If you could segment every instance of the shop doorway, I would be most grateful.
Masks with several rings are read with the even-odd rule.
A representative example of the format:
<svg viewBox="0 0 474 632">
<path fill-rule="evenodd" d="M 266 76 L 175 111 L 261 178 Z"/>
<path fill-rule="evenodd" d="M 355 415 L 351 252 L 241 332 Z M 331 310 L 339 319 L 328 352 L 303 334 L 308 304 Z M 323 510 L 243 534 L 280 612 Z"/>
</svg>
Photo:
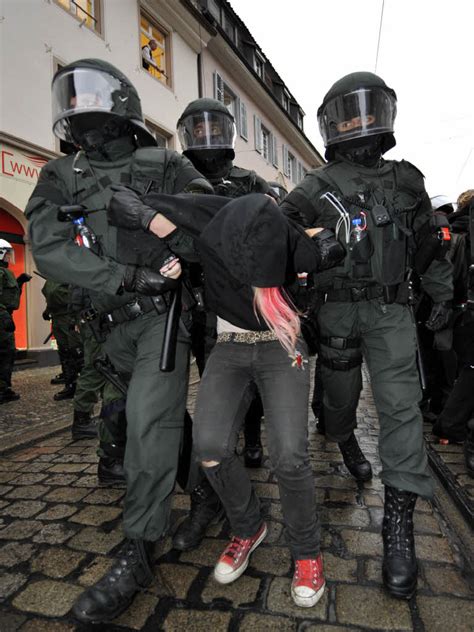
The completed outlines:
<svg viewBox="0 0 474 632">
<path fill-rule="evenodd" d="M 15 219 L 5 210 L 0 207 L 0 238 L 7 240 L 12 244 L 15 254 L 15 264 L 9 266 L 16 277 L 25 271 L 25 254 L 24 231 L 20 223 Z M 16 349 L 23 350 L 27 349 L 28 345 L 27 316 L 27 307 L 26 294 L 28 290 L 28 284 L 24 284 L 19 309 L 13 312 L 13 318 L 16 326 L 15 337 Z"/>
</svg>

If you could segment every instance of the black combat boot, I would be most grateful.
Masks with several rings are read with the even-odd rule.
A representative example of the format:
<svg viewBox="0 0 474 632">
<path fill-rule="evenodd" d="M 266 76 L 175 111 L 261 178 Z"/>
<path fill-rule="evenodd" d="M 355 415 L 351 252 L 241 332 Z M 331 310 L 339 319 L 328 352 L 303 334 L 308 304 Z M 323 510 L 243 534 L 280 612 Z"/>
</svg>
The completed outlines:
<svg viewBox="0 0 474 632">
<path fill-rule="evenodd" d="M 63 371 L 50 380 L 50 384 L 53 385 L 60 385 L 65 384 L 65 379 Z"/>
<path fill-rule="evenodd" d="M 344 442 L 338 443 L 345 464 L 352 476 L 358 481 L 369 481 L 372 477 L 372 470 L 370 462 L 366 458 L 361 450 L 354 433 L 351 433 L 350 437 Z"/>
<path fill-rule="evenodd" d="M 20 395 L 11 389 L 11 387 L 7 387 L 3 392 L 3 403 L 14 401 L 16 401 L 20 399 Z"/>
<path fill-rule="evenodd" d="M 60 401 L 68 399 L 73 399 L 75 394 L 76 386 L 76 382 L 72 383 L 66 383 L 64 389 L 56 393 L 52 398 L 56 401 Z"/>
<path fill-rule="evenodd" d="M 245 467 L 250 468 L 260 468 L 262 464 L 263 453 L 263 449 L 261 444 L 255 445 L 248 445 L 246 444 L 243 451 L 244 457 L 244 461 Z"/>
<path fill-rule="evenodd" d="M 467 422 L 468 434 L 464 444 L 464 453 L 465 461 L 467 472 L 470 477 L 474 478 L 474 418 Z"/>
<path fill-rule="evenodd" d="M 98 469 L 97 473 L 100 486 L 115 486 L 117 485 L 124 486 L 126 483 L 125 475 L 123 465 L 123 461 L 124 460 L 106 456 L 100 456 L 98 464 Z"/>
<path fill-rule="evenodd" d="M 384 548 L 384 554 L 382 572 L 384 586 L 392 596 L 402 599 L 410 599 L 416 590 L 418 573 L 413 528 L 413 514 L 417 497 L 415 493 L 385 486 L 385 495 L 384 515 L 382 533 Z"/>
<path fill-rule="evenodd" d="M 179 526 L 174 535 L 172 543 L 173 548 L 180 550 L 187 550 L 195 547 L 199 545 L 204 537 L 208 526 L 217 521 L 225 514 L 221 503 L 217 495 L 206 479 L 201 484 L 195 487 L 191 494 L 191 507 L 189 515 L 186 518 Z"/>
<path fill-rule="evenodd" d="M 97 423 L 91 418 L 90 413 L 74 410 L 74 414 L 72 428 L 71 427 L 73 441 L 97 437 Z"/>
<path fill-rule="evenodd" d="M 141 540 L 134 540 L 128 539 L 118 553 L 116 560 L 106 575 L 100 580 L 81 594 L 73 605 L 72 614 L 80 621 L 86 623 L 93 623 L 108 622 L 114 619 L 128 608 L 137 592 L 151 584 L 153 580 L 153 574 L 152 567 L 154 543 Z"/>
</svg>

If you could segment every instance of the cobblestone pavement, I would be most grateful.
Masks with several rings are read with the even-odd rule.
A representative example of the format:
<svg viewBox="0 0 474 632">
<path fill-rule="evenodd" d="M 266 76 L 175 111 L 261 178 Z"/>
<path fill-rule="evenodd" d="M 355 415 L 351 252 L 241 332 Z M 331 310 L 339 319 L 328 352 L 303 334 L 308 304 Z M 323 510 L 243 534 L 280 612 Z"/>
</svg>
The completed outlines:
<svg viewBox="0 0 474 632">
<path fill-rule="evenodd" d="M 359 489 L 343 465 L 337 447 L 316 434 L 311 420 L 311 451 L 323 526 L 323 544 L 327 589 L 322 601 L 312 609 L 298 609 L 290 599 L 291 560 L 285 544 L 277 484 L 267 466 L 251 472 L 269 520 L 269 535 L 253 555 L 247 572 L 235 584 L 219 586 L 211 576 L 213 566 L 226 541 L 227 531 L 224 524 L 212 526 L 203 544 L 196 550 L 180 553 L 170 548 L 170 537 L 161 542 L 155 584 L 138 596 L 131 608 L 110 626 L 78 626 L 68 614 L 76 595 L 99 578 L 111 563 L 111 556 L 122 540 L 120 518 L 123 489 L 97 488 L 95 441 L 72 442 L 67 430 L 0 456 L 0 631 L 42 632 L 103 631 L 251 631 L 339 632 L 350 630 L 412 630 L 419 632 L 472 630 L 474 607 L 458 543 L 435 502 L 418 501 L 415 519 L 417 550 L 420 563 L 419 591 L 410 602 L 393 600 L 381 590 L 381 554 L 382 486 L 379 477 Z M 17 432 L 56 417 L 66 423 L 70 416 L 70 403 L 50 403 L 56 388 L 49 385 L 50 377 L 56 372 L 54 368 L 15 373 L 15 387 L 22 395 L 20 402 L 2 407 L 0 433 Z M 359 407 L 359 438 L 377 473 L 381 468 L 376 454 L 377 419 L 369 387 L 366 383 Z M 177 491 L 173 504 L 173 522 L 181 519 L 189 505 L 189 497 Z"/>
</svg>

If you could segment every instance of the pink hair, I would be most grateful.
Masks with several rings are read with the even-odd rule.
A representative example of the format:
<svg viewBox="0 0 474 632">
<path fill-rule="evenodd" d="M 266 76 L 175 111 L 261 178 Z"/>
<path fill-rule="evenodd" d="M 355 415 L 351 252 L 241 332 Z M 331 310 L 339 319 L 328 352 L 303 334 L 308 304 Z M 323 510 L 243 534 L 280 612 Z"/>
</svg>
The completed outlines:
<svg viewBox="0 0 474 632">
<path fill-rule="evenodd" d="M 282 346 L 288 353 L 290 357 L 295 357 L 296 353 L 295 347 L 297 338 L 301 330 L 300 319 L 298 313 L 290 300 L 281 288 L 277 287 L 259 288 L 254 288 L 254 309 L 256 316 L 260 313 L 268 326 L 276 335 Z"/>
</svg>

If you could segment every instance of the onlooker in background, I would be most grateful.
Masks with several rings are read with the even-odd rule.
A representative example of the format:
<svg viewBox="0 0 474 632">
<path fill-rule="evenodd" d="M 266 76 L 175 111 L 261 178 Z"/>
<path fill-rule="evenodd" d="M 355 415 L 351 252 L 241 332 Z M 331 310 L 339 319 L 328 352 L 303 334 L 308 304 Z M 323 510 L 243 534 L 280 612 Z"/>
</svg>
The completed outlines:
<svg viewBox="0 0 474 632">
<path fill-rule="evenodd" d="M 461 194 L 458 199 L 458 209 L 449 217 L 453 234 L 456 254 L 453 258 L 454 274 L 454 348 L 458 357 L 459 374 L 453 389 L 444 407 L 433 428 L 433 434 L 441 438 L 454 442 L 463 442 L 467 469 L 470 476 L 474 476 L 474 279 L 474 246 L 473 241 L 474 223 L 474 188 Z"/>
<path fill-rule="evenodd" d="M 56 401 L 74 398 L 77 378 L 82 360 L 82 345 L 80 335 L 76 329 L 76 315 L 70 310 L 70 286 L 48 279 L 41 290 L 46 300 L 46 308 L 43 312 L 43 318 L 51 321 L 53 334 L 56 340 L 60 360 L 64 377 L 64 389 L 53 395 Z"/>
<path fill-rule="evenodd" d="M 149 70 L 151 66 L 152 67 L 161 72 L 156 63 L 153 57 L 153 52 L 158 48 L 158 44 L 155 39 L 150 39 L 148 43 L 142 47 L 142 65 L 145 70 Z"/>
<path fill-rule="evenodd" d="M 21 285 L 29 279 L 29 275 L 19 275 L 20 284 L 12 271 L 8 269 L 9 263 L 14 263 L 14 251 L 10 242 L 0 238 L 0 404 L 20 399 L 20 395 L 11 389 L 11 379 L 16 351 L 14 334 L 15 326 L 12 316 L 13 311 L 19 308 L 21 290 Z"/>
</svg>

